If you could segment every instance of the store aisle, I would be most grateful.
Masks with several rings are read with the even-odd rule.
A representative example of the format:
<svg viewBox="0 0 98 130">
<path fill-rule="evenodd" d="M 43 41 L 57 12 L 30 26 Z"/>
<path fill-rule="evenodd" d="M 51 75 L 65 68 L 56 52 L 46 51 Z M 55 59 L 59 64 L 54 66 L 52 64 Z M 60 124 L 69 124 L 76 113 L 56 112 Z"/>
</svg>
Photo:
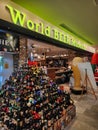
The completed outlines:
<svg viewBox="0 0 98 130">
<path fill-rule="evenodd" d="M 98 130 L 98 89 L 96 89 L 97 101 L 94 96 L 94 95 L 89 94 L 85 95 L 82 96 L 82 97 L 79 95 L 75 95 L 71 94 L 71 96 L 75 103 L 76 107 L 76 115 L 75 119 L 70 123 L 72 124 L 68 124 L 70 125 L 64 129 L 67 130 Z"/>
</svg>

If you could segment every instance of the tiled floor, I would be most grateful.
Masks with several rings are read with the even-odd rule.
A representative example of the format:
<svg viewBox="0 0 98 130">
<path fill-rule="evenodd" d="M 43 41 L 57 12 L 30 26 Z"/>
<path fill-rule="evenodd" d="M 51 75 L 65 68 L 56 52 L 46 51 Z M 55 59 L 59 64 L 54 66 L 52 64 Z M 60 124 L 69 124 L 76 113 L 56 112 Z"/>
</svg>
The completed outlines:
<svg viewBox="0 0 98 130">
<path fill-rule="evenodd" d="M 97 100 L 95 99 L 94 95 L 90 94 L 86 94 L 82 96 L 81 95 L 77 95 L 71 94 L 72 99 L 73 99 L 76 106 L 76 116 L 74 120 L 68 125 L 69 126 L 64 129 L 67 130 L 98 130 L 98 88 L 94 91 L 96 92 Z"/>
</svg>

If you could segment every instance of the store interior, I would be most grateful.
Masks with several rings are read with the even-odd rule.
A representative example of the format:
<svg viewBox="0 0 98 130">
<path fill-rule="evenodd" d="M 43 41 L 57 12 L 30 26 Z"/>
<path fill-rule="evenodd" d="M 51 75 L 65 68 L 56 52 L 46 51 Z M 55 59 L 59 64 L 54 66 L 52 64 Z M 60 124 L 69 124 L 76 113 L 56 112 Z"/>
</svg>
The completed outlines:
<svg viewBox="0 0 98 130">
<path fill-rule="evenodd" d="M 56 45 L 53 43 L 45 40 L 41 40 L 29 37 L 25 35 L 22 35 L 18 33 L 16 33 L 1 29 L 0 32 L 0 47 L 1 57 L 3 57 L 3 61 L 5 65 L 7 64 L 8 64 L 8 68 L 5 66 L 5 70 L 2 75 L 1 81 L 3 84 L 5 80 L 10 76 L 13 71 L 19 67 L 19 65 L 27 63 L 28 61 L 29 60 L 33 62 L 34 61 L 38 62 L 40 66 L 45 66 L 49 69 L 53 69 L 52 70 L 51 72 L 48 71 L 48 73 L 53 73 L 50 75 L 48 75 L 52 78 L 54 78 L 54 76 L 53 76 L 55 72 L 56 71 L 63 67 L 67 68 L 69 67 L 70 69 L 70 65 L 74 57 L 88 57 L 88 60 L 91 61 L 92 53 L 82 50 L 74 48 L 63 46 L 56 44 Z M 3 68 L 1 66 L 1 72 Z M 52 75 L 52 77 L 50 76 Z M 2 61 L 2 58 L 1 59 Z"/>
<path fill-rule="evenodd" d="M 85 0 L 87 1 L 80 0 L 79 2 L 71 0 L 59 1 L 51 0 L 47 1 L 45 0 L 39 1 L 41 0 L 32 1 L 24 0 L 23 2 L 19 0 L 1 0 L 0 3 L 0 69 L 0 130 L 98 130 L 98 44 L 98 16 L 98 0 Z"/>
<path fill-rule="evenodd" d="M 42 40 L 33 38 L 27 36 L 3 30 L 1 30 L 0 34 L 0 98 L 2 101 L 0 109 L 1 109 L 0 116 L 2 117 L 0 121 L 4 128 L 14 130 L 28 130 L 26 129 L 33 130 L 31 129 L 38 130 L 57 130 L 63 129 L 69 126 L 69 125 L 76 116 L 76 107 L 73 98 L 71 95 L 73 85 L 72 82 L 70 84 L 70 76 L 74 82 L 72 66 L 72 62 L 75 57 L 81 58 L 79 60 L 83 59 L 85 57 L 87 62 L 90 62 L 93 54 L 89 52 L 77 49 L 64 46 L 60 46 L 60 44 L 54 44 L 45 39 L 46 40 Z M 83 96 L 84 92 L 81 87 L 81 93 L 79 87 L 79 90 L 75 89 L 75 91 L 79 91 L 79 96 Z M 77 93 L 73 93 L 76 94 L 77 97 Z M 95 96 L 96 99 L 96 95 Z"/>
</svg>

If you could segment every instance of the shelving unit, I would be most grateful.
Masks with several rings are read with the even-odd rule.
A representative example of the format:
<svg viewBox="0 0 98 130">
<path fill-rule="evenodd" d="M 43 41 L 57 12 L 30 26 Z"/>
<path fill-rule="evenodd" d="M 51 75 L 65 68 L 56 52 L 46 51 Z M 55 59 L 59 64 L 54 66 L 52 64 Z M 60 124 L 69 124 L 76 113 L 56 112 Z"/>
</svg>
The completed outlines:
<svg viewBox="0 0 98 130">
<path fill-rule="evenodd" d="M 13 110 L 9 111 L 9 117 L 10 123 L 13 125 L 8 126 L 9 129 L 13 129 L 12 126 L 14 125 L 14 129 L 18 129 L 25 130 L 27 129 L 32 130 L 60 130 L 66 127 L 76 115 L 76 111 L 75 106 L 70 96 L 70 94 L 65 91 L 62 91 L 58 86 L 53 80 L 49 80 L 46 74 L 44 74 L 42 70 L 39 68 L 34 67 L 32 68 L 27 66 L 23 66 L 18 72 L 13 73 L 12 77 L 10 77 L 10 84 L 8 85 L 12 85 L 12 88 L 8 89 L 1 95 L 0 96 L 5 96 L 6 101 L 8 101 L 7 99 L 9 99 L 9 101 L 7 106 L 3 107 L 0 111 L 6 113 L 5 109 L 6 110 L 10 108 Z M 14 120 L 18 123 L 15 124 L 13 124 L 11 115 L 13 114 L 13 115 Z M 12 93 L 12 95 L 9 94 Z"/>
</svg>

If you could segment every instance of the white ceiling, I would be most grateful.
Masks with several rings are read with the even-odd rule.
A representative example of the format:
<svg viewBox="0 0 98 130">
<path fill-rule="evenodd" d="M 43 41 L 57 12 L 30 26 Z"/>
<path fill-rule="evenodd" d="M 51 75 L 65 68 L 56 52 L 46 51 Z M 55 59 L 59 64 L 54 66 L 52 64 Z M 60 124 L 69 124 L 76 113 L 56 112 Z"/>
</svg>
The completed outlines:
<svg viewBox="0 0 98 130">
<path fill-rule="evenodd" d="M 95 3 L 95 0 L 31 0 L 25 0 L 22 2 L 19 0 L 12 0 L 15 2 L 19 4 L 25 8 L 31 11 L 45 20 L 55 25 L 64 30 L 66 30 L 59 25 L 63 23 L 68 28 L 72 31 L 79 36 L 83 37 L 85 39 L 90 42 L 91 45 L 95 45 L 98 46 L 98 7 Z"/>
</svg>

